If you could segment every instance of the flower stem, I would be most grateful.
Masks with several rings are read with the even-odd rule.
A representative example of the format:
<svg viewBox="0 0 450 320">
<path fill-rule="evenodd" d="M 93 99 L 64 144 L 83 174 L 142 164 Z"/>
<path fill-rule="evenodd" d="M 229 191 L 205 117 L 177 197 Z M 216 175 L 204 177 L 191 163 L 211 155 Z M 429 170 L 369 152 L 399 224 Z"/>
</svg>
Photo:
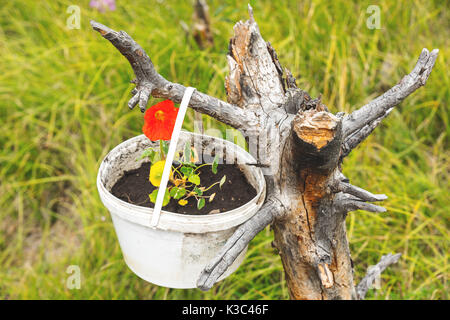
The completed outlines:
<svg viewBox="0 0 450 320">
<path fill-rule="evenodd" d="M 166 156 L 164 152 L 163 144 L 163 140 L 159 140 L 159 144 L 161 156 L 161 159 L 164 160 L 166 159 Z"/>
</svg>

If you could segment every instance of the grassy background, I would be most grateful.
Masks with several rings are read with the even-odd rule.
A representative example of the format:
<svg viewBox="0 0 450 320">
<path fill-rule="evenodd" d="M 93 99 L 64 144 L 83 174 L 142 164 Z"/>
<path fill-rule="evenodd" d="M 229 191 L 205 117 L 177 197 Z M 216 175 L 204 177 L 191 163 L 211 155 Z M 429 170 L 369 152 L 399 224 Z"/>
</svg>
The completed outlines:
<svg viewBox="0 0 450 320">
<path fill-rule="evenodd" d="M 224 99 L 223 80 L 227 73 L 225 54 L 234 23 L 247 17 L 246 4 L 239 1 L 209 1 L 215 40 L 215 47 L 202 52 L 183 32 L 179 20 L 191 23 L 192 7 L 189 1 L 134 1 L 132 6 L 118 0 L 116 11 L 102 14 L 88 6 L 88 1 L 17 1 L 4 2 L 0 8 L 0 298 L 39 299 L 287 299 L 280 259 L 270 247 L 271 233 L 268 229 L 258 235 L 251 244 L 245 261 L 237 272 L 206 293 L 196 290 L 177 290 L 158 287 L 141 280 L 125 266 L 107 209 L 100 203 L 95 184 L 97 170 L 101 160 L 110 149 L 122 141 L 140 133 L 144 117 L 138 110 L 129 111 L 126 104 L 133 86 L 128 81 L 134 77 L 127 61 L 105 40 L 88 25 L 92 18 L 115 29 L 125 30 L 145 48 L 162 74 L 170 79 Z M 449 243 L 449 91 L 449 3 L 445 1 L 376 1 L 381 10 L 381 30 L 371 30 L 366 27 L 367 8 L 373 1 L 268 1 L 251 1 L 263 37 L 277 50 L 281 63 L 298 76 L 298 85 L 315 96 L 323 92 L 323 100 L 333 112 L 353 110 L 393 85 L 412 69 L 423 47 L 441 49 L 436 65 L 425 88 L 419 90 L 402 103 L 362 146 L 352 153 L 344 163 L 344 172 L 353 183 L 376 193 L 385 193 L 390 197 L 385 203 L 387 213 L 352 212 L 347 220 L 356 280 L 362 277 L 368 265 L 376 263 L 382 255 L 391 252 L 403 252 L 402 260 L 383 274 L 382 289 L 369 292 L 369 299 L 448 299 Z M 79 265 L 82 273 L 81 290 L 68 290 L 65 285 L 68 265 Z M 67 7 L 75 3 L 81 7 L 81 30 L 66 29 Z M 224 128 L 220 124 L 204 117 L 205 128 Z M 185 128 L 192 129 L 193 114 L 189 112 Z"/>
</svg>

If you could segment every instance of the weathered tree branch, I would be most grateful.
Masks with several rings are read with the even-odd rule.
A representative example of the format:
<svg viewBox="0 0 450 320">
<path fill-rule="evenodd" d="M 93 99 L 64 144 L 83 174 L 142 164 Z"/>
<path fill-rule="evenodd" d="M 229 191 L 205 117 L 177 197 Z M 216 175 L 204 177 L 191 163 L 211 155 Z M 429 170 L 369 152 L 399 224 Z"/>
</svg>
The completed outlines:
<svg viewBox="0 0 450 320">
<path fill-rule="evenodd" d="M 239 21 L 234 27 L 235 36 L 230 40 L 227 58 L 230 71 L 225 81 L 229 102 L 247 108 L 257 108 L 267 113 L 281 105 L 285 101 L 283 83 L 280 74 L 282 70 L 275 53 L 270 44 L 265 42 L 260 33 L 259 28 L 253 16 L 253 10 L 249 4 L 248 9 L 250 18 L 246 21 Z"/>
<path fill-rule="evenodd" d="M 335 191 L 346 193 L 354 196 L 360 199 L 360 200 L 373 202 L 376 201 L 382 201 L 387 199 L 387 196 L 384 194 L 374 194 L 370 193 L 370 192 L 358 187 L 342 181 L 339 181 L 336 187 Z"/>
<path fill-rule="evenodd" d="M 256 235 L 268 225 L 271 223 L 275 216 L 282 213 L 283 207 L 277 199 L 270 197 L 269 198 L 257 213 L 250 219 L 238 227 L 232 236 L 227 241 L 225 245 L 215 259 L 210 262 L 205 268 L 198 279 L 197 287 L 203 290 L 208 290 L 215 284 L 218 279 L 228 268 Z"/>
<path fill-rule="evenodd" d="M 150 95 L 156 97 L 170 99 L 176 103 L 180 103 L 186 87 L 180 84 L 170 82 L 160 75 L 155 69 L 151 60 L 144 50 L 124 31 L 115 31 L 95 21 L 91 21 L 91 26 L 114 45 L 129 61 L 136 76 L 136 89 L 135 94 L 130 100 L 128 104 L 131 109 L 139 102 L 141 111 L 144 112 Z M 220 100 L 195 90 L 191 98 L 189 106 L 196 111 L 209 115 L 220 121 L 237 129 L 241 129 L 251 127 L 257 127 L 259 123 L 258 119 L 252 111 L 243 109 Z"/>
<path fill-rule="evenodd" d="M 386 111 L 383 115 L 372 122 L 364 126 L 360 129 L 349 135 L 344 141 L 342 147 L 341 156 L 341 160 L 345 157 L 355 148 L 370 135 L 375 128 L 380 124 L 383 119 L 387 117 L 394 108 L 392 107 Z"/>
<path fill-rule="evenodd" d="M 285 68 L 286 80 L 285 78 L 287 88 L 292 89 L 297 89 L 296 78 L 292 75 L 291 71 L 287 68 Z"/>
<path fill-rule="evenodd" d="M 343 129 L 344 141 L 341 158 L 345 157 L 353 149 L 366 138 L 391 111 L 397 105 L 408 96 L 416 90 L 425 84 L 431 72 L 436 60 L 439 50 L 434 49 L 431 53 L 424 47 L 415 67 L 411 73 L 407 75 L 395 86 L 383 94 L 344 118 L 343 125 Z"/>
<path fill-rule="evenodd" d="M 340 192 L 335 195 L 333 202 L 333 206 L 338 212 L 347 213 L 351 211 L 359 210 L 363 210 L 371 212 L 377 212 L 379 213 L 386 212 L 386 208 L 369 203 L 368 203 L 361 199 L 351 195 Z M 374 200 L 377 201 L 382 201 L 380 200 Z"/>
<path fill-rule="evenodd" d="M 338 169 L 335 170 L 333 178 L 330 185 L 331 190 L 336 194 L 333 200 L 333 206 L 336 211 L 345 215 L 346 214 L 351 211 L 358 210 L 364 210 L 374 212 L 383 212 L 387 211 L 382 207 L 364 202 L 373 202 L 386 200 L 388 197 L 384 194 L 373 194 L 370 192 L 361 188 L 350 184 L 348 178 L 343 175 L 341 171 Z"/>
<path fill-rule="evenodd" d="M 364 299 L 369 289 L 373 283 L 388 266 L 397 262 L 401 258 L 401 253 L 394 254 L 394 256 L 390 253 L 383 256 L 378 263 L 367 271 L 366 275 L 356 287 L 356 292 L 357 296 L 360 300 Z"/>
</svg>

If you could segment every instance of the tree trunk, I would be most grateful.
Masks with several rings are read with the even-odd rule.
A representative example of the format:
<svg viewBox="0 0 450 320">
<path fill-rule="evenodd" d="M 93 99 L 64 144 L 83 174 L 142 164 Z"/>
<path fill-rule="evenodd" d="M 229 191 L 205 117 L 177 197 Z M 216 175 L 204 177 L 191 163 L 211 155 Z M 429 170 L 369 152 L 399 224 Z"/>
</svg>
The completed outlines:
<svg viewBox="0 0 450 320">
<path fill-rule="evenodd" d="M 377 269 L 369 272 L 359 285 L 355 287 L 353 277 L 353 265 L 346 235 L 345 220 L 347 212 L 360 209 L 376 212 L 385 212 L 384 208 L 367 202 L 386 200 L 386 195 L 376 195 L 350 184 L 348 180 L 341 172 L 342 161 L 357 145 L 363 141 L 390 112 L 392 108 L 425 83 L 434 65 L 439 50 L 428 51 L 424 49 L 413 71 L 390 90 L 361 108 L 348 115 L 341 113 L 334 115 L 321 102 L 321 98 L 313 99 L 307 93 L 296 86 L 295 79 L 287 69 L 283 69 L 272 46 L 264 41 L 249 6 L 250 19 L 236 24 L 234 28 L 235 35 L 230 41 L 227 59 L 230 71 L 225 80 L 228 103 L 196 91 L 193 95 L 189 106 L 195 110 L 209 115 L 241 131 L 247 139 L 251 151 L 264 171 L 267 184 L 266 202 L 255 216 L 240 226 L 228 241 L 218 256 L 206 266 L 199 278 L 197 286 L 204 290 L 210 289 L 252 239 L 268 225 L 272 224 L 274 232 L 274 246 L 278 249 L 286 276 L 287 285 L 292 299 L 363 299 L 369 287 L 379 273 L 400 258 L 400 254 L 383 256 Z M 157 73 L 148 55 L 129 35 L 122 31 L 118 32 L 91 20 L 91 25 L 115 46 L 129 61 L 136 75 L 134 95 L 128 104 L 131 109 L 139 102 L 140 108 L 144 111 L 150 95 L 170 99 L 179 104 L 186 87 L 167 80 Z"/>
<path fill-rule="evenodd" d="M 290 207 L 283 216 L 273 222 L 274 236 L 274 245 L 278 250 L 282 260 L 291 299 L 350 299 L 355 296 L 353 283 L 352 266 L 345 228 L 345 213 L 334 209 L 333 205 L 334 195 L 329 185 L 334 179 L 335 172 L 339 172 L 338 166 L 339 152 L 342 139 L 342 130 L 341 119 L 326 112 L 313 109 L 304 112 L 295 120 L 294 129 L 295 134 L 292 139 L 284 167 L 286 168 L 281 179 L 285 181 L 291 176 L 289 185 L 283 187 L 283 192 L 287 193 L 291 201 Z"/>
</svg>

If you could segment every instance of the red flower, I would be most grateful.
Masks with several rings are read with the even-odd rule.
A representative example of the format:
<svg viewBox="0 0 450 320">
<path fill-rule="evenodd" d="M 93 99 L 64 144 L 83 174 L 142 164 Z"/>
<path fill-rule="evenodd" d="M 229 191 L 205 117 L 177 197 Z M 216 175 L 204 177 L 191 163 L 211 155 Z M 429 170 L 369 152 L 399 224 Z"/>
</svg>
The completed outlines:
<svg viewBox="0 0 450 320">
<path fill-rule="evenodd" d="M 170 100 L 166 100 L 161 102 L 160 102 L 146 110 L 144 117 L 145 123 L 143 127 L 143 132 L 149 139 L 153 141 L 162 140 L 170 140 L 175 123 L 178 112 L 178 108 L 175 108 L 174 103 Z"/>
</svg>

